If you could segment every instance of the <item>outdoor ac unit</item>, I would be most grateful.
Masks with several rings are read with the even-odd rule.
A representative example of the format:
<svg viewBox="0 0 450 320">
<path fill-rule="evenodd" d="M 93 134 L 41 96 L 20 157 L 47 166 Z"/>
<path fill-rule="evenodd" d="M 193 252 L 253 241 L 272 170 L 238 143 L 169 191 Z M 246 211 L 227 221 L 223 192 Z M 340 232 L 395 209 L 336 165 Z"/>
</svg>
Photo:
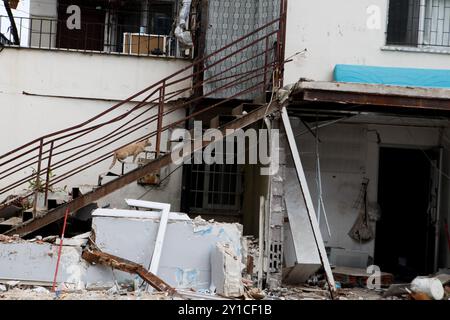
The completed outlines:
<svg viewBox="0 0 450 320">
<path fill-rule="evenodd" d="M 142 33 L 123 33 L 123 53 L 129 54 L 150 55 L 162 55 L 167 53 L 167 47 L 166 49 L 167 41 L 167 36 L 146 34 Z"/>
</svg>

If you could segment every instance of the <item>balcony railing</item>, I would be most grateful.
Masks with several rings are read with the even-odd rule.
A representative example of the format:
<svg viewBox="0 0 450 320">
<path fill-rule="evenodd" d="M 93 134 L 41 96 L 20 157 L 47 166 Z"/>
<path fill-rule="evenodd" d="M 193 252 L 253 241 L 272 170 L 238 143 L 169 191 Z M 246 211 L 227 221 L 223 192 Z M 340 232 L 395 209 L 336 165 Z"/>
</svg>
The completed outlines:
<svg viewBox="0 0 450 320">
<path fill-rule="evenodd" d="M 157 56 L 183 58 L 192 58 L 192 50 L 186 50 L 181 47 L 176 39 L 173 35 L 164 35 L 148 33 L 146 27 L 135 25 L 111 23 L 82 23 L 80 29 L 68 29 L 65 21 L 55 19 L 41 18 L 16 17 L 15 20 L 20 40 L 20 47 L 53 50 L 66 50 L 82 52 L 95 52 L 111 54 L 115 54 L 139 56 Z M 5 46 L 13 46 L 13 39 L 10 24 L 10 19 L 6 16 L 0 16 L 0 45 Z"/>
</svg>

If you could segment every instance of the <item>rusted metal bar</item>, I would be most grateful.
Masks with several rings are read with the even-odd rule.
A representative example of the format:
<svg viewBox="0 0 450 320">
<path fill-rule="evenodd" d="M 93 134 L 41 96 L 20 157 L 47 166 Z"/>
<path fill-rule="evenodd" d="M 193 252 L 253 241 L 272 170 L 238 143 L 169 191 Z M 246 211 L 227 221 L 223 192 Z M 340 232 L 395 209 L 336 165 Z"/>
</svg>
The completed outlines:
<svg viewBox="0 0 450 320">
<path fill-rule="evenodd" d="M 448 101 L 444 99 L 432 98 L 425 98 L 401 96 L 384 95 L 363 93 L 344 92 L 306 89 L 303 93 L 303 101 L 316 102 L 337 103 L 341 105 L 346 104 L 350 104 L 370 106 L 376 106 L 407 109 L 437 110 L 450 111 L 450 105 Z"/>
<path fill-rule="evenodd" d="M 117 121 L 123 118 L 124 116 L 124 115 L 119 117 L 105 123 L 101 125 L 96 126 L 92 128 L 88 128 L 83 130 L 91 130 L 90 132 L 104 125 L 112 123 L 113 121 Z M 64 136 L 65 137 L 60 137 L 57 139 L 61 139 L 76 133 L 72 133 L 72 134 Z M 17 157 L 13 159 L 2 164 L 5 164 L 16 159 L 17 159 Z M 67 129 L 62 131 L 67 131 L 71 129 L 71 128 Z M 210 81 L 210 79 L 207 79 L 207 81 Z M 84 123 L 86 123 L 90 121 L 89 119 L 88 121 Z M 97 118 L 95 117 L 90 120 Z M 244 48 L 246 47 L 242 48 L 240 49 L 246 49 Z M 217 61 L 217 63 L 219 62 L 221 61 Z M 208 67 L 212 67 L 211 65 Z M 22 154 L 23 155 L 27 153 Z M 125 102 L 120 102 L 123 103 Z M 2 158 L 1 156 L 0 159 Z M 264 39 L 263 37 L 262 39 Z M 151 95 L 153 95 L 152 93 Z M 73 126 L 72 128 L 74 128 Z M 267 37 L 266 38 L 267 40 Z"/>
<path fill-rule="evenodd" d="M 33 207 L 33 216 L 36 216 L 37 203 L 39 190 L 40 186 L 40 176 L 41 166 L 42 154 L 43 142 L 43 138 L 42 140 L 41 138 L 40 143 L 37 168 L 35 184 L 34 196 Z"/>
<path fill-rule="evenodd" d="M 265 58 L 264 56 L 265 61 L 264 66 L 265 66 L 264 81 L 264 93 L 267 89 L 267 68 L 268 60 L 269 42 L 269 37 L 266 37 L 265 46 Z"/>
<path fill-rule="evenodd" d="M 264 54 L 264 51 L 239 63 L 223 71 L 226 72 L 236 67 L 256 58 Z M 89 142 L 60 152 L 54 154 L 55 156 L 93 143 L 103 139 L 101 138 L 94 140 Z M 77 137 L 71 139 L 55 147 L 54 149 L 60 148 L 62 146 L 93 131 L 99 127 L 96 127 L 91 130 L 83 133 Z M 211 79 L 216 77 L 219 75 L 215 75 L 205 80 L 204 83 L 208 82 L 219 81 L 225 80 L 230 78 L 237 77 L 234 75 L 230 76 L 212 80 Z M 34 165 L 37 161 L 32 163 L 25 165 L 27 166 L 18 167 L 12 172 L 10 174 L 17 172 L 25 168 L 30 165 Z M 144 113 L 150 110 L 151 108 L 138 115 L 120 127 L 116 130 L 122 129 L 121 128 L 137 118 Z M 33 160 L 33 158 L 30 158 L 16 165 L 19 166 L 28 162 L 29 161 Z M 5 173 L 13 169 L 14 167 L 1 172 L 1 174 Z M 191 90 L 191 86 L 187 88 L 182 90 L 184 91 Z M 201 83 L 194 86 L 201 86 L 204 84 Z M 0 180 L 8 176 L 0 177 Z M 267 63 L 264 68 L 267 69 Z M 47 157 L 44 157 L 43 160 L 47 159 Z M 178 90 L 173 93 L 179 92 Z M 58 139 L 64 138 L 63 136 Z M 152 103 L 151 101 L 146 103 Z M 50 141 L 54 143 L 54 140 Z M 246 72 L 251 73 L 252 71 Z M 45 144 L 50 143 L 49 141 Z M 48 152 L 47 150 L 44 154 Z M 108 135 L 106 135 L 103 138 L 104 138 Z M 173 97 L 171 96 L 169 99 Z M 126 113 L 129 114 L 130 112 Z"/>
<path fill-rule="evenodd" d="M 66 138 L 79 133 L 84 133 L 80 135 L 55 147 L 55 149 L 60 147 L 89 133 L 105 125 L 113 123 L 123 119 L 137 109 L 141 107 L 140 103 L 138 105 L 128 111 L 120 116 L 117 117 L 101 124 L 88 128 L 83 129 L 79 131 L 51 140 L 45 143 L 44 145 Z M 35 147 L 34 149 L 26 151 L 20 155 L 13 158 L 0 164 L 0 167 L 13 161 L 29 153 L 38 149 L 38 147 Z M 156 91 L 152 92 L 147 98 L 156 93 Z"/>
<path fill-rule="evenodd" d="M 170 294 L 175 294 L 176 290 L 160 278 L 154 274 L 148 271 L 141 265 L 131 261 L 97 250 L 89 251 L 91 250 L 84 250 L 82 254 L 82 258 L 92 264 L 99 264 L 132 274 L 137 274 L 146 282 L 158 291 L 163 292 L 167 292 Z"/>
<path fill-rule="evenodd" d="M 250 88 L 250 90 L 246 90 L 235 95 L 229 98 L 224 100 L 219 103 L 202 110 L 191 115 L 182 120 L 178 121 L 175 125 L 179 124 L 186 120 L 209 110 L 216 106 L 231 100 L 236 97 L 245 93 L 246 92 L 250 92 L 259 85 L 257 85 Z M 262 75 L 263 74 L 258 74 L 249 78 L 245 79 L 245 76 L 239 78 L 223 87 L 213 90 L 208 94 L 212 94 L 216 92 L 235 85 L 249 81 Z M 105 145 L 94 150 L 89 153 L 82 155 L 80 155 L 76 158 L 61 164 L 60 165 L 61 161 L 54 164 L 54 169 L 57 169 L 63 166 L 80 159 L 85 156 L 101 149 L 107 145 Z M 175 108 L 173 108 L 163 115 L 167 115 L 175 111 L 184 107 L 188 103 L 184 103 Z M 22 183 L 27 181 L 29 177 L 28 177 L 19 181 L 14 187 Z M 126 135 L 122 135 L 122 136 L 109 143 L 111 143 L 121 139 Z M 2 189 L 0 192 L 1 193 L 8 191 L 10 189 Z M 163 131 L 168 128 L 173 126 L 173 124 L 170 126 L 166 126 Z M 192 101 L 201 99 L 201 97 L 198 97 Z M 254 70 L 257 71 L 264 68 L 263 67 Z M 139 141 L 139 139 L 132 141 L 134 142 Z M 56 164 L 60 164 L 59 166 Z"/>
<path fill-rule="evenodd" d="M 250 92 L 263 85 L 261 81 L 261 83 L 255 85 L 244 91 L 234 95 L 220 102 L 194 113 L 189 116 L 182 119 L 171 124 L 167 125 L 162 128 L 162 131 L 172 128 L 204 112 L 206 112 L 237 97 L 238 96 Z M 76 174 L 84 170 L 109 158 L 111 153 L 107 153 L 97 158 L 66 173 L 62 175 L 60 175 L 58 179 L 56 179 L 52 185 L 62 181 L 67 178 Z M 156 135 L 156 132 L 145 135 L 139 138 L 132 141 L 131 143 L 133 143 L 141 140 L 150 138 Z M 70 161 L 73 162 L 74 160 Z"/>
<path fill-rule="evenodd" d="M 50 146 L 48 161 L 47 166 L 46 176 L 45 191 L 44 203 L 47 203 L 48 198 L 49 186 L 50 181 L 51 165 L 52 156 L 54 143 L 53 141 Z"/>
<path fill-rule="evenodd" d="M 251 78 L 245 79 L 245 76 L 242 77 L 220 88 L 214 90 L 205 96 L 230 87 L 250 80 L 261 76 L 261 74 L 257 74 L 256 76 L 252 76 Z M 54 164 L 54 168 L 56 169 L 82 158 L 82 157 L 97 151 L 106 146 L 106 145 L 93 150 L 89 153 L 79 156 L 71 161 L 67 161 L 62 165 L 57 166 L 57 163 Z M 8 187 L 0 190 L 0 194 L 10 190 L 14 188 L 27 181 L 31 177 L 27 177 Z M 174 108 L 165 114 L 168 114 L 182 108 L 189 103 L 195 100 L 199 100 L 203 97 L 198 97 L 187 103 L 182 104 L 176 108 Z M 207 108 L 191 115 L 190 118 L 212 108 Z M 230 100 L 244 93 L 241 92 L 230 98 L 222 101 L 222 103 Z M 252 73 L 259 70 L 266 68 L 261 66 L 261 68 L 255 69 Z M 111 143 L 125 137 L 122 136 L 109 143 Z M 187 118 L 177 122 L 178 124 L 186 120 Z M 246 90 L 246 92 L 250 90 Z M 62 162 L 60 161 L 58 164 Z"/>
<path fill-rule="evenodd" d="M 90 147 L 83 150 L 78 153 L 78 157 L 69 161 L 67 161 L 62 164 L 59 162 L 54 164 L 54 169 L 57 169 L 63 166 L 73 162 L 79 159 L 103 148 L 107 146 L 111 143 L 120 140 L 128 134 L 125 134 L 107 144 L 92 151 L 83 155 L 79 155 L 82 152 L 83 152 L 90 148 Z M 193 116 L 198 115 L 215 107 L 220 104 L 216 104 L 211 106 L 196 113 L 177 122 L 177 124 L 181 123 L 186 120 L 193 117 Z M 184 103 L 174 108 L 173 108 L 167 112 L 161 115 L 165 116 L 175 111 L 183 108 L 187 103 Z M 243 83 L 249 81 L 262 75 L 263 74 L 258 74 L 242 81 L 238 81 L 237 84 Z M 244 93 L 239 93 L 229 99 L 225 100 L 220 103 L 221 104 L 230 100 Z M 158 114 L 152 117 L 151 121 L 146 122 L 150 123 L 158 119 Z M 134 140 L 130 143 L 136 142 L 148 136 L 147 135 Z M 161 131 L 164 131 L 173 126 L 167 126 L 163 128 L 161 126 Z M 224 87 L 230 87 L 236 84 L 233 82 Z M 221 89 L 217 89 L 210 92 L 209 94 L 212 94 Z M 144 123 L 137 128 L 139 128 L 144 126 L 148 123 Z M 149 136 L 153 136 L 157 134 L 157 132 Z M 126 144 L 116 149 L 116 150 L 122 147 L 126 146 Z M 66 158 L 66 160 L 70 158 Z"/>
<path fill-rule="evenodd" d="M 156 142 L 156 157 L 160 157 L 161 141 L 161 137 L 162 131 L 161 133 L 163 117 L 164 109 L 165 88 L 165 82 L 163 82 L 163 84 L 160 90 L 160 97 L 158 109 L 157 127 Z"/>
<path fill-rule="evenodd" d="M 114 110 L 150 90 L 157 87 L 168 80 L 177 76 L 188 70 L 192 69 L 192 67 L 203 62 L 212 57 L 243 41 L 274 24 L 278 23 L 281 20 L 278 18 L 256 29 L 252 32 L 234 41 L 213 53 L 195 61 L 190 65 L 183 68 L 171 75 L 157 82 L 126 99 L 112 106 L 112 107 L 80 124 L 43 136 L 34 140 L 0 156 L 1 159 L 33 144 L 37 142 L 41 139 L 47 139 L 62 133 L 68 132 L 72 130 L 80 128 L 96 120 L 102 116 L 109 113 Z M 257 39 L 250 44 L 241 48 L 234 53 L 235 54 L 244 50 L 249 46 L 253 45 L 264 38 L 260 39 Z M 192 77 L 191 73 L 187 79 Z M 175 84 L 173 82 L 167 84 Z"/>
</svg>

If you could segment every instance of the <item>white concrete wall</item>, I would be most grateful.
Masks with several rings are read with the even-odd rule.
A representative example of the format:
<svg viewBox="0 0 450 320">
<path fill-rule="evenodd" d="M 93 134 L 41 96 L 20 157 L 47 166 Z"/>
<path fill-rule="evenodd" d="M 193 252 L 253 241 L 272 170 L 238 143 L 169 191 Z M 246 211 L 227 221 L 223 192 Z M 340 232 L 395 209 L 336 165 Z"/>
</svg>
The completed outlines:
<svg viewBox="0 0 450 320">
<path fill-rule="evenodd" d="M 72 52 L 5 48 L 0 55 L 2 70 L 0 74 L 0 106 L 1 110 L 0 125 L 0 155 L 46 134 L 78 124 L 94 116 L 135 93 L 188 65 L 190 62 L 185 60 L 158 58 L 144 58 L 125 56 L 97 54 L 88 54 Z M 98 175 L 106 171 L 112 160 L 112 158 L 72 178 L 59 186 L 76 186 L 82 184 L 96 185 Z M 169 178 L 176 184 L 176 195 L 164 189 L 160 190 L 163 197 L 157 200 L 172 202 L 175 210 L 179 204 L 178 189 L 181 185 L 181 170 Z M 138 137 L 155 130 L 156 121 L 133 133 L 132 137 Z M 108 132 L 114 131 L 115 127 L 108 127 L 108 130 L 99 130 L 97 134 L 88 135 L 79 142 L 86 142 L 95 139 Z M 179 110 L 163 120 L 165 125 L 185 116 L 184 110 Z M 118 115 L 136 105 L 136 102 L 127 104 L 115 110 L 109 118 Z M 131 197 L 130 192 L 136 197 L 141 195 L 149 189 L 135 186 L 136 189 L 128 190 L 127 195 Z M 175 85 L 171 90 L 190 87 L 190 80 Z M 111 146 L 111 150 L 127 143 L 125 138 Z M 116 165 L 113 171 L 119 173 L 121 165 Z M 4 178 L 0 183 L 3 187 L 9 180 Z M 72 167 L 79 166 L 80 162 L 73 162 Z M 120 202 L 116 195 L 113 200 Z M 92 159 L 100 155 L 96 153 Z M 23 171 L 31 171 L 31 167 Z M 188 70 L 183 75 L 189 74 Z"/>
<path fill-rule="evenodd" d="M 431 128 L 433 122 L 428 123 L 429 127 L 409 127 L 397 125 L 399 121 L 391 122 L 393 118 L 384 118 L 384 124 L 357 123 L 353 124 L 336 124 L 319 130 L 319 135 L 322 142 L 319 149 L 321 162 L 323 197 L 327 212 L 332 236 L 329 238 L 323 216 L 321 220 L 321 231 L 327 246 L 345 248 L 351 250 L 358 250 L 367 252 L 373 256 L 374 252 L 374 240 L 361 244 L 351 239 L 348 234 L 358 215 L 358 210 L 354 209 L 353 205 L 359 194 L 363 178 L 366 177 L 370 179 L 368 190 L 368 203 L 377 201 L 379 147 L 375 130 L 380 134 L 381 146 L 393 146 L 417 148 L 429 148 L 441 145 L 439 128 Z M 315 138 L 308 133 L 296 137 L 314 204 L 317 205 L 316 160 Z M 305 127 L 295 118 L 291 118 L 294 134 L 298 135 L 305 131 Z M 447 203 L 442 209 L 443 216 L 447 216 L 448 200 L 448 185 L 442 195 L 442 203 Z M 293 166 L 292 160 L 288 156 L 288 168 Z M 444 170 L 448 170 L 448 166 L 444 166 Z"/>
<path fill-rule="evenodd" d="M 306 48 L 308 53 L 295 57 L 293 62 L 289 62 L 286 66 L 285 77 L 285 84 L 295 83 L 301 78 L 307 78 L 318 81 L 331 81 L 335 64 L 351 64 L 385 66 L 448 69 L 450 65 L 450 51 L 446 54 L 415 52 L 403 52 L 382 50 L 386 42 L 388 0 L 318 0 L 314 1 L 302 0 L 288 0 L 288 7 L 286 49 L 286 58 Z M 369 29 L 366 22 L 370 16 L 366 10 L 373 5 L 379 7 L 381 15 L 381 29 Z"/>
<path fill-rule="evenodd" d="M 58 1 L 56 0 L 47 0 L 43 1 L 29 0 L 30 4 L 29 5 L 29 12 L 31 16 L 35 17 L 56 18 L 57 16 L 57 5 Z"/>
</svg>

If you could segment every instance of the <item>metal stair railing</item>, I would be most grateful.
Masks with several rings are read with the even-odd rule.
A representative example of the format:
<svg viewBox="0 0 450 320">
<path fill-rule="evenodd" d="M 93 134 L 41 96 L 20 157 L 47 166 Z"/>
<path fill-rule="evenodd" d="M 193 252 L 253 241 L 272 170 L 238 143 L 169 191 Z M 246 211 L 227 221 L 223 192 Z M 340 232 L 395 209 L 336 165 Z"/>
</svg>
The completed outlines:
<svg viewBox="0 0 450 320">
<path fill-rule="evenodd" d="M 150 138 L 156 140 L 155 148 L 156 158 L 161 156 L 161 148 L 162 134 L 169 129 L 181 125 L 186 121 L 251 92 L 265 92 L 273 75 L 277 86 L 282 81 L 281 76 L 284 62 L 279 57 L 283 56 L 283 36 L 286 14 L 284 9 L 280 17 L 262 26 L 209 55 L 198 59 L 188 66 L 146 88 L 80 124 L 42 136 L 0 156 L 0 198 L 16 193 L 27 184 L 32 184 L 33 188 L 0 205 L 0 210 L 18 199 L 33 198 L 33 209 L 35 213 L 38 193 L 45 193 L 45 203 L 53 187 L 82 172 L 111 158 L 113 152 L 129 144 Z M 172 121 L 169 116 L 180 110 L 185 110 L 194 103 L 199 102 L 218 92 L 222 92 L 236 86 L 244 86 L 244 89 L 203 109 Z M 185 97 L 195 90 L 210 82 L 220 82 L 220 86 L 215 89 L 200 96 Z M 190 80 L 215 66 L 222 66 L 222 73 L 211 76 L 192 85 Z M 252 50 L 256 46 L 265 48 L 244 60 L 229 64 L 232 58 L 238 56 L 245 50 Z M 243 73 L 238 73 L 239 67 L 262 58 L 263 64 Z M 151 125 L 156 125 L 156 129 L 141 135 L 136 134 L 137 130 L 142 130 Z M 134 106 L 124 112 L 119 111 L 130 104 Z M 230 73 L 230 76 L 222 76 Z"/>
</svg>

